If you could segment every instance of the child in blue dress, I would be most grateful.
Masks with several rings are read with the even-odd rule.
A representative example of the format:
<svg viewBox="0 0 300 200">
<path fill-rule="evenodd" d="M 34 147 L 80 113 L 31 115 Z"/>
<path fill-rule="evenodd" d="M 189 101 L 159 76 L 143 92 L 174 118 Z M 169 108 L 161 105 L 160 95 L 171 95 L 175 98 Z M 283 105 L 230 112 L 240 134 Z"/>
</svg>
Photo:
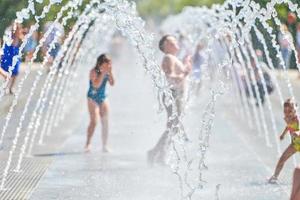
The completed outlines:
<svg viewBox="0 0 300 200">
<path fill-rule="evenodd" d="M 16 28 L 16 30 L 11 33 L 12 40 L 12 44 L 5 43 L 4 45 L 3 54 L 1 58 L 1 70 L 0 74 L 1 74 L 5 77 L 9 77 L 10 71 L 9 73 L 9 68 L 12 68 L 10 81 L 9 82 L 8 86 L 9 94 L 13 94 L 12 88 L 13 88 L 16 78 L 18 75 L 21 62 L 21 59 L 17 57 L 19 53 L 19 47 L 21 42 L 24 37 L 23 29 L 21 25 L 17 23 Z M 13 61 L 15 58 L 16 60 L 15 65 Z"/>
</svg>

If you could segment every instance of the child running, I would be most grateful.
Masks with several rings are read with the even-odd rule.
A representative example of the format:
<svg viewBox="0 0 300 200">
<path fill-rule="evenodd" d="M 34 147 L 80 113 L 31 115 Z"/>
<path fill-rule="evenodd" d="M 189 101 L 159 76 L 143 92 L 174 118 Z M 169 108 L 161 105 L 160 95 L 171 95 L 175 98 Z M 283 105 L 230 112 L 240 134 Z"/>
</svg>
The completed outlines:
<svg viewBox="0 0 300 200">
<path fill-rule="evenodd" d="M 284 152 L 281 156 L 277 164 L 275 171 L 273 175 L 269 180 L 269 183 L 276 183 L 279 175 L 286 161 L 293 155 L 297 152 L 300 152 L 300 140 L 299 129 L 300 131 L 299 124 L 299 119 L 296 113 L 296 106 L 297 106 L 291 99 L 287 99 L 284 104 L 284 119 L 286 123 L 286 127 L 283 132 L 280 136 L 280 140 L 283 140 L 288 131 L 291 135 L 291 139 L 292 139 L 291 143 Z"/>
<path fill-rule="evenodd" d="M 112 63 L 110 58 L 105 54 L 103 54 L 98 57 L 96 65 L 90 72 L 90 86 L 88 92 L 88 107 L 90 115 L 90 123 L 88 127 L 87 135 L 87 139 L 85 149 L 86 152 L 89 152 L 90 150 L 91 139 L 94 133 L 98 116 L 100 115 L 101 122 L 102 128 L 102 150 L 104 153 L 109 152 L 107 147 L 108 133 L 108 128 L 109 122 L 108 118 L 109 110 L 109 106 L 108 101 L 106 97 L 106 86 L 108 81 L 111 86 L 115 85 L 114 84 L 114 77 L 112 71 Z"/>
</svg>

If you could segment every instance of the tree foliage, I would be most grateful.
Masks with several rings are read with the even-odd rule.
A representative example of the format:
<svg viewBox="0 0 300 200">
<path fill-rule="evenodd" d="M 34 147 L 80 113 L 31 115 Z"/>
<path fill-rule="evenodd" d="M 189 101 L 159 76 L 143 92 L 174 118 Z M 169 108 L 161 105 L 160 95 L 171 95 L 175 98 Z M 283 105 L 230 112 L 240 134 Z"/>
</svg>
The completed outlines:
<svg viewBox="0 0 300 200">
<path fill-rule="evenodd" d="M 222 3 L 225 1 L 223 0 L 200 0 L 202 1 L 196 0 L 142 0 L 138 2 L 138 8 L 142 16 L 155 16 L 164 17 L 170 14 L 174 13 L 178 13 L 186 6 L 206 6 L 210 7 L 212 4 L 217 3 Z"/>
<path fill-rule="evenodd" d="M 22 9 L 27 7 L 28 5 L 28 1 L 26 0 L 0 0 L 0 36 L 2 36 L 6 28 L 7 27 L 11 24 L 16 17 L 16 13 Z M 41 21 L 40 25 L 40 30 L 41 30 L 43 26 L 47 21 L 51 21 L 55 20 L 57 14 L 60 10 L 62 6 L 66 4 L 69 0 L 63 0 L 61 4 L 57 4 L 52 6 L 48 14 Z M 49 0 L 44 0 L 41 4 L 35 2 L 35 8 L 36 14 L 37 16 L 41 14 L 43 10 L 43 8 L 49 4 Z M 24 24 L 27 25 L 31 24 L 35 22 L 35 20 L 33 16 L 32 15 L 30 19 L 25 21 Z M 69 21 L 66 27 L 66 32 L 74 24 L 75 20 L 75 19 Z M 84 8 L 85 4 L 89 2 L 91 0 L 83 0 L 83 4 L 80 9 L 81 10 Z M 63 14 L 65 15 L 68 13 L 66 12 Z"/>
<path fill-rule="evenodd" d="M 223 3 L 225 0 L 136 0 L 138 5 L 138 9 L 140 14 L 145 17 L 157 17 L 161 19 L 170 14 L 180 13 L 185 6 L 206 6 L 210 7 L 213 3 Z M 6 27 L 10 25 L 12 21 L 16 18 L 16 13 L 22 9 L 28 6 L 28 0 L 0 0 L 0 36 L 2 36 L 4 31 Z M 52 6 L 51 10 L 41 22 L 41 28 L 45 22 L 50 20 L 54 20 L 56 15 L 59 11 L 62 5 L 66 4 L 70 0 L 63 0 L 61 4 Z M 282 4 L 277 7 L 280 19 L 284 22 L 286 21 L 288 10 L 289 12 L 287 5 Z M 40 14 L 45 6 L 49 4 L 49 0 L 44 0 L 43 4 L 35 3 L 36 16 Z M 262 6 L 265 6 L 270 0 L 254 0 Z M 91 0 L 83 0 L 83 4 L 81 8 L 81 11 L 84 7 Z M 73 25 L 75 20 L 70 20 L 68 26 L 65 28 L 67 29 Z M 33 17 L 31 19 L 26 21 L 25 24 L 29 24 L 35 21 Z M 295 3 L 299 4 L 298 0 L 291 0 Z"/>
</svg>

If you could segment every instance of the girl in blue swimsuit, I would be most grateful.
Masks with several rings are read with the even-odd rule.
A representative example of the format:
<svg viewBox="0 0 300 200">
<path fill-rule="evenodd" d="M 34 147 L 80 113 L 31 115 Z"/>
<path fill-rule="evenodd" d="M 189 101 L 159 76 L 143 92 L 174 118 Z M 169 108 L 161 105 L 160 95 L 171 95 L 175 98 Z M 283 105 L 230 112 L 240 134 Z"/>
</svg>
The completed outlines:
<svg viewBox="0 0 300 200">
<path fill-rule="evenodd" d="M 94 133 L 98 116 L 100 116 L 102 128 L 102 146 L 103 152 L 108 152 L 107 144 L 108 136 L 108 122 L 109 106 L 108 102 L 106 98 L 106 89 L 107 81 L 112 87 L 114 84 L 114 79 L 112 71 L 112 63 L 110 58 L 105 54 L 103 54 L 98 57 L 96 65 L 90 72 L 90 84 L 87 96 L 88 98 L 88 107 L 90 115 L 90 123 L 88 127 L 87 134 L 87 140 L 85 148 L 85 151 L 88 152 L 90 151 L 91 139 Z"/>
</svg>

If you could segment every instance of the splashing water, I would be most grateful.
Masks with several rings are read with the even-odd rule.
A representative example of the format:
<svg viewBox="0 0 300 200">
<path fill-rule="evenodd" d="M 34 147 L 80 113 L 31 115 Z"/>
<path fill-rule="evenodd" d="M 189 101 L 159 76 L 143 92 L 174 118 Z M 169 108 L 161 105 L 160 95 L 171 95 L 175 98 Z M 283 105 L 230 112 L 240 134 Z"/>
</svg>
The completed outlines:
<svg viewBox="0 0 300 200">
<path fill-rule="evenodd" d="M 273 33 L 273 29 L 266 23 L 272 16 L 279 27 L 281 23 L 276 15 L 275 4 L 288 3 L 291 10 L 299 12 L 298 6 L 290 1 L 271 1 L 265 8 L 261 8 L 256 2 L 250 1 L 227 1 L 223 6 L 213 6 L 211 10 L 204 8 L 198 8 L 188 7 L 181 13 L 175 16 L 171 16 L 165 20 L 162 26 L 162 30 L 166 32 L 175 34 L 179 30 L 185 30 L 185 38 L 192 38 L 193 41 L 209 40 L 215 38 L 214 36 L 207 36 L 209 28 L 215 29 L 215 33 L 219 34 L 221 39 L 229 36 L 231 39 L 227 52 L 230 58 L 241 63 L 241 66 L 247 67 L 241 70 L 246 74 L 246 79 L 247 87 L 252 99 L 254 94 L 251 88 L 251 83 L 254 84 L 254 92 L 258 94 L 257 82 L 250 62 L 252 57 L 258 68 L 258 75 L 262 82 L 264 92 L 267 93 L 267 86 L 265 81 L 256 55 L 253 48 L 251 39 L 249 36 L 253 30 L 263 47 L 268 64 L 273 72 L 275 68 L 270 54 L 270 46 L 267 46 L 266 40 L 256 25 L 258 19 L 272 39 L 272 47 L 276 48 L 277 57 L 284 72 L 285 80 L 291 97 L 295 98 L 291 82 L 276 39 Z M 245 115 L 253 117 L 256 127 L 260 133 L 264 132 L 266 144 L 271 149 L 272 145 L 268 132 L 269 128 L 266 119 L 267 112 L 263 107 L 262 103 L 258 100 L 258 110 L 252 101 L 250 109 L 247 103 L 242 104 L 246 113 Z M 278 129 L 275 121 L 273 105 L 268 95 L 266 95 L 266 102 L 271 121 L 271 127 L 275 135 L 274 139 L 278 155 L 280 155 L 281 151 L 278 138 Z M 274 81 L 277 89 L 280 105 L 282 107 L 284 98 L 277 77 Z M 293 46 L 293 42 L 290 41 L 295 56 L 297 56 L 297 52 Z M 240 93 L 243 102 L 246 102 L 245 94 Z M 203 67 L 205 71 L 202 73 L 207 75 L 207 67 Z M 199 168 L 200 178 L 202 169 Z M 197 23 L 195 25 L 195 19 L 199 19 Z M 298 69 L 300 64 L 296 61 Z M 237 71 L 232 66 L 232 71 Z M 251 110 L 255 114 L 250 115 Z M 239 12 L 235 11 L 239 8 Z M 204 24 L 212 24 L 207 26 Z M 217 17 L 212 19 L 212 16 Z M 210 112 L 213 116 L 213 111 Z M 246 57 L 246 64 L 244 61 Z"/>
<path fill-rule="evenodd" d="M 164 92 L 167 97 L 170 93 L 160 69 L 154 62 L 148 62 L 149 56 L 153 57 L 153 53 L 149 49 L 151 43 L 153 39 L 151 36 L 149 37 L 143 29 L 144 24 L 142 20 L 136 16 L 134 4 L 131 4 L 125 1 L 121 2 L 116 2 L 112 1 L 108 3 L 104 3 L 100 4 L 99 1 L 93 1 L 94 4 L 99 4 L 95 13 L 95 7 L 88 7 L 93 11 L 89 17 L 87 14 L 87 20 L 82 22 L 88 25 L 87 21 L 99 16 L 95 15 L 100 10 L 106 9 L 106 13 L 115 18 L 116 27 L 122 31 L 124 35 L 127 35 L 134 46 L 138 44 L 141 46 L 138 49 L 144 59 L 146 70 L 151 73 L 155 84 L 161 93 Z M 53 89 L 58 92 L 52 94 L 49 104 L 53 109 L 52 115 L 49 110 L 46 114 L 46 119 L 42 130 L 42 134 L 39 141 L 42 141 L 46 130 L 48 133 L 53 124 L 54 118 L 57 114 L 58 106 L 56 105 L 61 105 L 61 98 L 64 87 L 69 73 L 64 73 L 69 69 L 67 67 L 62 70 L 59 70 L 58 80 L 56 81 Z M 15 170 L 19 171 L 21 166 L 20 166 L 29 138 L 31 129 L 35 127 L 31 140 L 31 143 L 29 147 L 29 152 L 31 152 L 34 140 L 37 133 L 37 129 L 41 122 L 36 121 L 36 118 L 40 118 L 42 109 L 37 113 L 38 109 L 42 107 L 46 100 L 45 98 L 51 86 L 51 77 L 53 77 L 53 71 L 50 72 L 45 85 L 46 95 L 44 90 L 40 97 L 39 102 L 36 107 L 32 116 L 30 125 L 29 125 L 19 159 L 19 164 Z M 34 91 L 36 87 L 32 87 L 31 94 L 26 103 L 27 107 L 24 109 L 16 135 L 9 156 L 6 166 L 4 170 L 1 185 L 1 189 L 4 189 L 6 180 L 11 163 L 13 154 L 16 148 L 21 131 L 23 121 L 27 112 L 27 108 Z M 70 60 L 72 60 L 72 56 L 76 52 L 74 51 L 68 51 L 67 55 L 67 59 L 62 63 L 69 67 Z M 87 27 L 84 27 L 82 32 L 76 33 L 77 39 L 73 39 L 73 41 L 79 41 Z M 60 59 L 62 58 L 62 53 L 54 63 L 52 69 L 56 70 Z M 74 47 L 69 46 L 70 49 L 76 49 L 76 42 L 73 42 Z M 4 128 L 1 136 L 4 137 L 7 128 Z M 6 123 L 8 124 L 13 108 L 13 106 Z M 40 77 L 37 77 L 34 86 L 38 82 Z M 55 1 L 51 1 L 50 4 L 53 3 L 58 3 Z M 67 47 L 69 43 L 65 43 Z M 173 115 L 177 115 L 175 111 Z M 35 120 L 36 124 L 32 124 Z M 145 47 L 146 49 L 140 49 Z M 44 62 L 48 60 L 46 58 Z M 146 52 L 146 50 L 150 51 Z"/>
<path fill-rule="evenodd" d="M 200 120 L 200 130 L 197 134 L 199 139 L 191 144 L 185 142 L 182 119 L 169 130 L 179 129 L 179 133 L 172 135 L 169 156 L 169 164 L 173 172 L 178 178 L 181 191 L 180 199 L 192 199 L 195 191 L 204 187 L 203 170 L 207 169 L 205 161 L 214 122 L 217 100 L 221 98 L 222 94 L 229 91 L 230 84 L 234 85 L 241 101 L 249 128 L 255 128 L 260 134 L 264 134 L 266 146 L 272 148 L 275 141 L 277 154 L 281 153 L 279 142 L 276 134 L 273 142 L 269 135 L 269 125 L 275 135 L 278 131 L 274 115 L 274 104 L 268 95 L 266 95 L 267 110 L 265 110 L 261 100 L 258 96 L 259 90 L 255 72 L 251 64 L 252 58 L 258 69 L 258 76 L 262 81 L 263 91 L 267 94 L 267 84 L 263 77 L 263 72 L 253 46 L 250 32 L 254 33 L 263 47 L 267 63 L 271 71 L 275 70 L 274 63 L 271 57 L 270 49 L 275 48 L 278 63 L 282 69 L 289 94 L 292 98 L 296 99 L 288 72 L 272 27 L 266 22 L 272 18 L 279 28 L 281 24 L 275 9 L 276 4 L 287 3 L 292 11 L 300 15 L 300 10 L 297 5 L 287 0 L 270 1 L 263 9 L 254 1 L 235 0 L 225 2 L 224 5 L 216 5 L 211 8 L 187 8 L 180 14 L 167 18 L 162 25 L 162 29 L 175 33 L 178 29 L 185 30 L 190 44 L 194 44 L 201 40 L 207 41 L 203 69 L 204 79 L 211 83 L 209 99 Z M 144 28 L 144 21 L 137 15 L 135 4 L 122 0 L 101 1 L 95 0 L 91 1 L 79 16 L 74 15 L 82 4 L 82 0 L 73 0 L 64 5 L 57 15 L 55 22 L 65 26 L 70 19 L 77 18 L 77 22 L 66 39 L 45 80 L 33 111 L 29 111 L 29 106 L 32 101 L 43 74 L 43 69 L 48 61 L 50 52 L 54 47 L 57 37 L 52 42 L 45 58 L 36 75 L 17 126 L 2 176 L 0 190 L 4 190 L 16 149 L 21 137 L 22 130 L 26 128 L 20 153 L 17 157 L 17 163 L 15 171 L 20 172 L 26 150 L 31 156 L 38 135 L 38 144 L 47 143 L 46 137 L 51 135 L 54 126 L 58 126 L 64 115 L 68 110 L 66 99 L 75 93 L 77 73 L 81 70 L 76 63 L 82 62 L 77 58 L 91 51 L 89 61 L 102 49 L 106 49 L 113 34 L 117 29 L 126 37 L 136 49 L 143 62 L 143 66 L 152 79 L 158 97 L 166 96 L 165 103 L 176 108 L 175 103 L 167 82 L 156 60 L 153 45 L 154 35 L 147 33 Z M 47 14 L 54 4 L 61 4 L 62 0 L 50 0 L 40 15 L 36 17 L 35 2 L 41 4 L 44 0 L 28 0 L 28 6 L 17 13 L 15 23 L 22 23 L 30 18 L 32 14 L 36 20 L 20 47 L 20 53 L 13 58 L 13 64 L 9 68 L 9 76 L 1 87 L 0 96 L 1 101 L 17 60 L 22 57 L 22 52 L 28 40 L 39 27 L 40 22 Z M 23 78 L 19 83 L 15 97 L 7 115 L 0 136 L 0 145 L 2 145 L 21 92 L 23 88 L 23 84 L 30 74 L 32 65 L 47 36 L 51 31 L 51 27 L 40 41 L 36 49 Z M 241 77 L 233 78 L 239 69 L 245 76 L 245 81 L 249 96 L 243 91 L 238 94 Z M 280 86 L 279 81 L 275 78 L 275 83 L 281 108 L 285 97 Z M 107 36 L 98 39 L 104 45 L 91 49 L 82 47 L 94 46 L 92 41 L 100 34 Z M 257 20 L 271 39 L 271 46 L 266 41 L 264 34 L 257 25 Z M 293 41 L 289 41 L 295 56 L 298 70 L 300 71 L 297 53 Z M 189 155 L 189 145 L 197 149 L 197 155 Z M 224 55 L 220 55 L 216 50 L 217 45 L 223 46 Z M 215 199 L 219 199 L 220 184 L 216 186 Z M 177 115 L 177 110 L 172 108 L 173 113 L 169 120 L 173 120 Z M 241 65 L 241 69 L 233 68 L 235 61 Z M 10 37 L 5 37 L 4 41 L 8 44 L 12 42 Z M 30 119 L 27 128 L 24 122 L 28 118 Z M 215 70 L 212 74 L 209 70 L 212 65 Z M 192 178 L 196 171 L 197 176 L 196 180 Z M 271 125 L 267 124 L 267 119 L 271 119 Z M 254 105 L 256 98 L 258 106 Z M 99 23 L 103 26 L 94 26 Z M 247 98 L 251 99 L 248 105 Z M 63 18 L 65 12 L 69 13 Z"/>
</svg>

